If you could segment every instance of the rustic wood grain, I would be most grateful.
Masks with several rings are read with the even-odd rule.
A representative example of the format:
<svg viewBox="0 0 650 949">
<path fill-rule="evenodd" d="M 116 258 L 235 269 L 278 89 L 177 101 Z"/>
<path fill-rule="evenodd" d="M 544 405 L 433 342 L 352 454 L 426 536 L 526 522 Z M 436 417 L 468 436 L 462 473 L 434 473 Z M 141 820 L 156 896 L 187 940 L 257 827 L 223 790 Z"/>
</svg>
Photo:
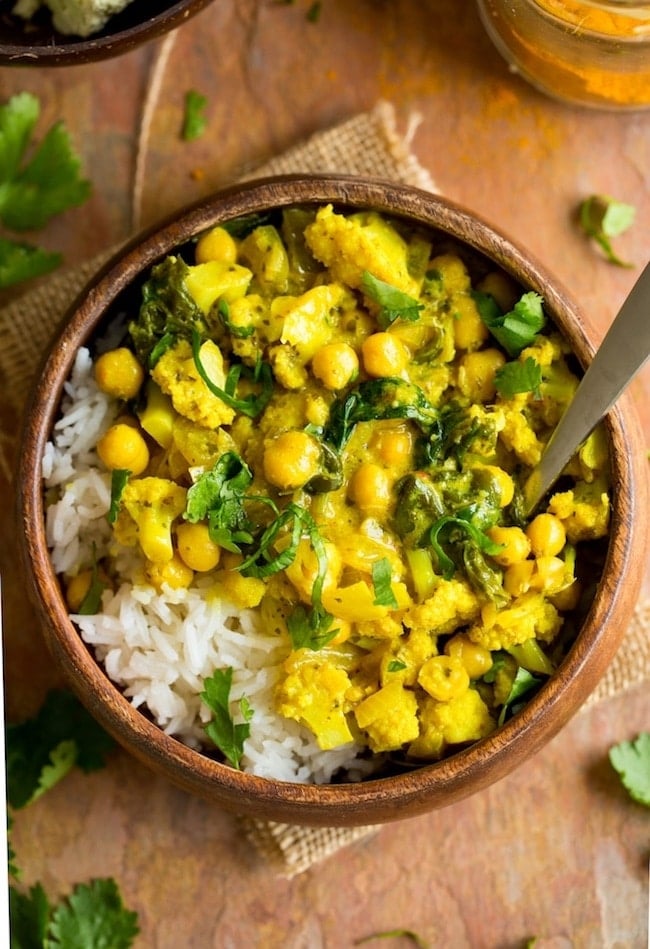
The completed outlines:
<svg viewBox="0 0 650 949">
<path fill-rule="evenodd" d="M 373 931 L 407 927 L 419 932 L 438 948 L 516 949 L 533 934 L 541 937 L 536 949 L 646 947 L 648 931 L 648 813 L 630 801 L 606 761 L 608 746 L 650 727 L 650 699 L 646 685 L 576 716 L 534 759 L 490 788 L 445 810 L 392 825 L 288 882 L 257 858 L 231 816 L 174 788 L 119 751 L 105 771 L 89 776 L 75 774 L 15 819 L 14 844 L 26 886 L 40 878 L 52 896 L 91 876 L 115 875 L 127 903 L 140 915 L 139 947 L 346 947 Z M 648 113 L 620 114 L 582 110 L 546 99 L 509 72 L 483 33 L 473 4 L 447 0 L 324 0 L 317 23 L 307 20 L 308 0 L 285 4 L 261 0 L 218 0 L 175 34 L 148 135 L 138 219 L 143 226 L 225 184 L 311 132 L 346 118 L 385 97 L 395 105 L 401 129 L 412 128 L 412 149 L 445 195 L 472 208 L 534 251 L 582 304 L 602 334 L 650 253 L 650 126 Z M 53 70 L 0 69 L 2 98 L 27 88 L 41 97 L 43 128 L 60 118 L 65 120 L 95 188 L 92 201 L 52 222 L 39 238 L 75 264 L 129 236 L 134 218 L 133 187 L 142 111 L 161 40 L 112 61 Z M 0 545 L 5 604 L 7 707 L 14 719 L 33 713 L 48 686 L 58 681 L 16 579 L 13 544 Z M 616 245 L 637 267 L 628 271 L 607 265 L 576 229 L 573 214 L 577 202 L 591 192 L 608 193 L 637 206 L 637 223 Z M 193 87 L 208 97 L 209 128 L 204 137 L 190 144 L 179 140 L 184 93 Z M 632 387 L 649 441 L 650 376 L 646 370 Z M 0 507 L 2 538 L 12 538 L 9 504 Z M 15 424 L 4 398 L 0 403 L 2 434 Z M 6 498 L 7 471 L 0 482 Z"/>
</svg>

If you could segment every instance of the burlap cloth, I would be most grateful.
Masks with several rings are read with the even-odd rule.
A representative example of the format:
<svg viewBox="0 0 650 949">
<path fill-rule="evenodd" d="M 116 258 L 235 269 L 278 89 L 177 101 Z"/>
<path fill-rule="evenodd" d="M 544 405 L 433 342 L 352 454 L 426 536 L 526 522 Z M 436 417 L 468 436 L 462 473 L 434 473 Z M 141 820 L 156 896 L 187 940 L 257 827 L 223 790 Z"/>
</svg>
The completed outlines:
<svg viewBox="0 0 650 949">
<path fill-rule="evenodd" d="M 336 172 L 381 177 L 436 191 L 434 182 L 409 149 L 410 137 L 417 127 L 417 116 L 403 135 L 397 134 L 392 107 L 381 101 L 372 111 L 357 116 L 331 129 L 317 134 L 304 143 L 276 158 L 246 177 L 295 172 Z M 20 414 L 39 357 L 66 308 L 108 253 L 70 270 L 59 272 L 0 311 L 0 379 L 4 399 Z M 241 818 L 242 831 L 277 872 L 291 878 L 344 846 L 378 831 L 377 825 L 352 828 L 314 828 Z M 650 602 L 639 606 L 615 659 L 585 706 L 616 695 L 650 678 Z M 4 431 L 2 438 L 6 445 L 13 435 Z"/>
</svg>

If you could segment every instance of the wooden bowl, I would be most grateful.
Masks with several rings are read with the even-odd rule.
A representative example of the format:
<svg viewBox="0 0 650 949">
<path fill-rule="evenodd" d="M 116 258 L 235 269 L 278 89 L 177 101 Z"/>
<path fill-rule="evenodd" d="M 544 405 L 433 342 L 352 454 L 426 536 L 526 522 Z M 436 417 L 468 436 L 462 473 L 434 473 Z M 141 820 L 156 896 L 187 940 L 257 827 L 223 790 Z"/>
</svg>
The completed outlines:
<svg viewBox="0 0 650 949">
<path fill-rule="evenodd" d="M 87 38 L 61 34 L 53 28 L 49 11 L 42 10 L 29 22 L 9 13 L 0 13 L 0 65 L 39 66 L 64 66 L 94 62 L 120 55 L 181 25 L 208 5 L 213 0 L 161 0 L 155 4 L 157 11 L 153 16 L 146 2 L 133 3 L 120 13 L 113 16 L 102 31 Z"/>
<path fill-rule="evenodd" d="M 346 826 L 385 822 L 413 816 L 453 803 L 493 783 L 523 763 L 555 735 L 583 703 L 610 663 L 631 616 L 640 586 L 644 558 L 647 511 L 644 446 L 630 399 L 624 395 L 606 420 L 613 472 L 612 518 L 604 570 L 586 618 L 573 646 L 557 671 L 525 707 L 491 735 L 448 758 L 405 773 L 348 784 L 308 785 L 269 780 L 243 773 L 203 755 L 168 736 L 132 706 L 102 670 L 71 621 L 48 552 L 45 537 L 41 458 L 58 412 L 61 393 L 79 347 L 89 342 L 111 307 L 155 263 L 196 234 L 220 222 L 254 212 L 299 203 L 335 203 L 349 209 L 372 208 L 429 226 L 490 259 L 525 287 L 543 295 L 546 312 L 566 336 L 583 368 L 593 354 L 593 335 L 576 303 L 539 262 L 475 215 L 443 199 L 415 189 L 385 182 L 336 176 L 312 177 L 290 176 L 251 183 L 222 192 L 135 241 L 96 276 L 66 316 L 39 374 L 25 417 L 17 482 L 20 545 L 26 588 L 35 605 L 48 646 L 76 694 L 98 720 L 133 755 L 181 787 L 235 812 L 290 823 Z"/>
</svg>

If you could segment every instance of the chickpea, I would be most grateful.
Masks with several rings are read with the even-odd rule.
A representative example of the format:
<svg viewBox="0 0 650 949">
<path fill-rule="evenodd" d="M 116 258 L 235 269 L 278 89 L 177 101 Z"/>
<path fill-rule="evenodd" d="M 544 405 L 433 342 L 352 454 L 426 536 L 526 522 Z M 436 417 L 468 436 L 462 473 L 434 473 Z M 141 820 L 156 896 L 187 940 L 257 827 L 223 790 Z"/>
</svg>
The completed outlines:
<svg viewBox="0 0 650 949">
<path fill-rule="evenodd" d="M 405 428 L 390 428 L 388 429 L 381 429 L 374 434 L 371 441 L 371 449 L 376 452 L 380 460 L 387 466 L 393 468 L 405 467 L 409 463 L 413 448 L 413 440 L 411 432 Z"/>
<path fill-rule="evenodd" d="M 460 359 L 458 375 L 458 384 L 462 393 L 474 402 L 487 403 L 494 399 L 496 393 L 495 374 L 506 362 L 504 354 L 496 348 L 490 348 L 468 353 Z"/>
<path fill-rule="evenodd" d="M 236 241 L 224 227 L 216 226 L 201 236 L 196 244 L 195 253 L 196 264 L 216 260 L 231 264 L 236 262 L 238 250 Z"/>
<path fill-rule="evenodd" d="M 313 357 L 311 365 L 314 376 L 328 389 L 334 391 L 342 389 L 357 377 L 359 370 L 359 360 L 356 352 L 349 344 L 342 342 L 333 342 L 325 345 L 318 350 Z"/>
<path fill-rule="evenodd" d="M 97 451 L 102 462 L 111 470 L 120 469 L 128 470 L 135 476 L 141 474 L 147 467 L 149 463 L 149 451 L 145 440 L 138 430 L 133 426 L 124 422 L 118 422 L 110 427 L 100 439 L 97 445 Z"/>
<path fill-rule="evenodd" d="M 474 643 L 466 636 L 459 633 L 446 643 L 444 651 L 451 659 L 459 661 L 466 671 L 470 679 L 477 679 L 486 673 L 493 665 L 493 660 L 490 651 L 481 645 Z"/>
<path fill-rule="evenodd" d="M 66 599 L 70 612 L 74 613 L 78 612 L 91 587 L 93 575 L 93 571 L 89 569 L 80 572 L 69 580 L 66 587 Z"/>
<path fill-rule="evenodd" d="M 460 695 L 467 690 L 469 683 L 469 676 L 467 670 L 458 659 L 443 655 L 439 655 L 427 660 L 422 666 L 418 674 L 418 682 L 427 693 L 439 701 L 447 701 Z"/>
<path fill-rule="evenodd" d="M 503 586 L 507 593 L 514 597 L 520 596 L 528 591 L 531 587 L 534 569 L 534 561 L 530 560 L 523 560 L 507 567 L 504 573 Z"/>
<path fill-rule="evenodd" d="M 490 555 L 500 565 L 506 567 L 526 560 L 530 552 L 530 541 L 522 529 L 516 526 L 495 526 L 488 529 L 487 534 L 494 543 L 502 545 L 503 549 L 498 553 Z"/>
<path fill-rule="evenodd" d="M 126 400 L 134 398 L 138 393 L 144 380 L 144 371 L 133 352 L 124 346 L 116 349 L 105 352 L 96 359 L 94 369 L 95 380 L 100 390 L 105 393 L 116 398 Z"/>
<path fill-rule="evenodd" d="M 184 589 L 190 586 L 194 575 L 192 569 L 185 564 L 175 552 L 172 558 L 163 563 L 147 562 L 145 569 L 146 577 L 156 589 L 160 591 L 164 583 L 174 589 Z"/>
<path fill-rule="evenodd" d="M 548 593 L 559 592 L 566 582 L 565 564 L 560 558 L 553 556 L 541 556 L 536 559 L 532 583 L 535 588 Z"/>
<path fill-rule="evenodd" d="M 410 352 L 404 343 L 396 336 L 388 332 L 378 332 L 367 337 L 362 344 L 362 358 L 365 371 L 371 377 L 388 377 L 392 376 L 399 377 L 404 371 L 410 359 Z"/>
<path fill-rule="evenodd" d="M 582 585 L 579 580 L 574 580 L 570 585 L 549 596 L 549 600 L 559 611 L 563 612 L 575 609 L 578 605 L 582 592 Z"/>
<path fill-rule="evenodd" d="M 479 313 L 476 302 L 469 294 L 459 294 L 453 297 L 453 310 L 455 318 L 453 323 L 454 341 L 456 348 L 460 350 L 472 351 L 478 349 L 489 336 L 489 332 Z"/>
<path fill-rule="evenodd" d="M 179 525 L 176 531 L 178 554 L 181 559 L 188 567 L 197 572 L 206 572 L 215 568 L 219 564 L 221 553 L 221 548 L 210 536 L 207 524 L 186 522 Z"/>
<path fill-rule="evenodd" d="M 364 462 L 355 471 L 350 481 L 349 488 L 350 499 L 365 513 L 369 515 L 380 515 L 384 513 L 391 503 L 392 497 L 392 480 L 388 472 L 380 466 L 371 462 Z"/>
<path fill-rule="evenodd" d="M 566 542 L 566 532 L 562 521 L 554 515 L 549 513 L 541 513 L 534 518 L 525 530 L 530 542 L 533 555 L 537 557 L 546 556 L 554 556 L 562 550 Z"/>
<path fill-rule="evenodd" d="M 280 434 L 270 441 L 265 447 L 263 461 L 264 475 L 269 482 L 282 490 L 293 490 L 301 487 L 319 472 L 321 453 L 317 443 L 306 431 L 290 430 Z"/>
</svg>

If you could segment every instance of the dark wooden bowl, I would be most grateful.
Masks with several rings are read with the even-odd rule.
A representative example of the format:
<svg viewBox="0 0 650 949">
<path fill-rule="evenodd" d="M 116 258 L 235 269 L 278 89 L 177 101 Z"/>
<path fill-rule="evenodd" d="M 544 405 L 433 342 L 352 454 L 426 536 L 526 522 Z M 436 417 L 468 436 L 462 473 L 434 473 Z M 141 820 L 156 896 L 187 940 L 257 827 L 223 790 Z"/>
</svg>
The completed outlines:
<svg viewBox="0 0 650 949">
<path fill-rule="evenodd" d="M 41 458 L 57 415 L 62 388 L 80 345 L 87 344 L 116 298 L 161 258 L 199 232 L 222 221 L 261 210 L 302 202 L 335 203 L 352 209 L 370 207 L 427 225 L 484 255 L 526 287 L 543 295 L 546 311 L 568 339 L 583 368 L 593 355 L 593 334 L 575 302 L 539 262 L 476 216 L 447 201 L 418 190 L 385 182 L 336 176 L 312 177 L 292 176 L 250 183 L 224 191 L 137 240 L 97 275 L 69 312 L 38 375 L 25 418 L 17 481 L 20 548 L 26 587 L 36 608 L 48 646 L 76 694 L 107 730 L 136 757 L 183 788 L 240 814 L 292 823 L 347 826 L 389 821 L 413 816 L 448 805 L 486 787 L 525 762 L 563 727 L 592 691 L 614 655 L 632 613 L 639 589 L 644 561 L 647 514 L 645 448 L 629 397 L 623 396 L 606 420 L 613 471 L 612 519 L 603 575 L 580 633 L 560 667 L 524 709 L 488 737 L 446 759 L 398 775 L 356 783 L 319 786 L 280 782 L 252 776 L 223 765 L 166 735 L 131 705 L 100 667 L 72 624 L 50 561 L 45 538 Z"/>
<path fill-rule="evenodd" d="M 213 0 L 160 0 L 155 5 L 158 12 L 151 14 L 151 4 L 143 0 L 139 0 L 111 18 L 102 32 L 86 38 L 61 34 L 53 28 L 49 11 L 41 10 L 33 20 L 27 23 L 21 18 L 5 12 L 0 15 L 0 65 L 39 66 L 63 66 L 95 62 L 122 54 L 177 27 L 206 7 Z"/>
</svg>

